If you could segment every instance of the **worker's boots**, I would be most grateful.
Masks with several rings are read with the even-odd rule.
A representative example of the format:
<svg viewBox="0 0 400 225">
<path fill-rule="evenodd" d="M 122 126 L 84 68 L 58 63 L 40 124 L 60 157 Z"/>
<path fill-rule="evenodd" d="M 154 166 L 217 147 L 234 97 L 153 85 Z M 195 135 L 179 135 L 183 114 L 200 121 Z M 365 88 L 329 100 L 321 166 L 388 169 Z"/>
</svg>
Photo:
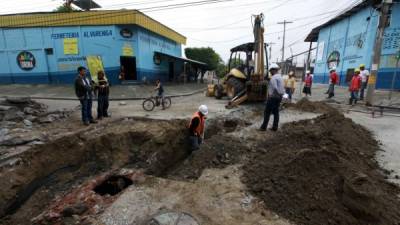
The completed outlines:
<svg viewBox="0 0 400 225">
<path fill-rule="evenodd" d="M 353 103 L 353 99 L 351 98 L 349 98 L 349 105 L 352 105 Z"/>
</svg>

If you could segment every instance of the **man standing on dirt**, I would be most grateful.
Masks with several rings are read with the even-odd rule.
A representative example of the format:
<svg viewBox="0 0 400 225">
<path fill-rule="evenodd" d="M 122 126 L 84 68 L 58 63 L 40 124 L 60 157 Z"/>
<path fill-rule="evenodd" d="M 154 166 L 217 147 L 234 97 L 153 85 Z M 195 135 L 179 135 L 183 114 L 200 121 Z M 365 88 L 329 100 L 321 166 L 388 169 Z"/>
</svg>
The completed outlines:
<svg viewBox="0 0 400 225">
<path fill-rule="evenodd" d="M 279 118 L 279 110 L 280 104 L 282 100 L 282 96 L 285 94 L 284 83 L 281 74 L 278 73 L 279 69 L 280 69 L 278 65 L 274 63 L 270 67 L 270 72 L 272 76 L 268 86 L 268 96 L 265 108 L 264 116 L 264 120 L 260 128 L 261 131 L 266 131 L 266 129 L 268 125 L 271 113 L 274 115 L 274 119 L 272 128 L 271 129 L 272 131 L 276 131 L 278 130 Z"/>
<path fill-rule="evenodd" d="M 305 78 L 304 83 L 305 83 L 303 88 L 303 92 L 305 95 L 306 98 L 308 95 L 311 96 L 311 91 L 313 76 L 311 75 L 311 71 L 308 70 L 307 69 Z"/>
<path fill-rule="evenodd" d="M 198 111 L 194 113 L 189 124 L 189 139 L 191 147 L 191 152 L 198 150 L 200 145 L 202 144 L 204 138 L 205 124 L 205 120 L 208 113 L 208 107 L 205 105 L 201 105 L 198 110 Z"/>
<path fill-rule="evenodd" d="M 334 90 L 336 83 L 337 85 L 338 77 L 336 72 L 336 68 L 334 67 L 333 66 L 330 70 L 330 71 L 329 88 L 327 92 L 328 96 L 329 99 L 333 97 L 334 97 Z"/>
<path fill-rule="evenodd" d="M 80 101 L 81 107 L 82 120 L 85 125 L 89 125 L 91 123 L 98 123 L 93 119 L 92 114 L 92 96 L 93 98 L 92 91 L 93 91 L 92 86 L 92 82 L 86 75 L 86 68 L 82 66 L 78 68 L 78 75 L 75 80 L 75 91 L 76 95 Z"/>
<path fill-rule="evenodd" d="M 350 94 L 349 105 L 357 104 L 358 96 L 359 91 L 361 87 L 361 84 L 362 80 L 359 74 L 360 74 L 360 70 L 359 69 L 355 69 L 354 74 L 351 80 L 349 87 Z"/>
<path fill-rule="evenodd" d="M 368 80 L 369 76 L 370 75 L 368 70 L 366 69 L 365 68 L 365 64 L 361 64 L 360 67 L 360 74 L 362 82 L 361 86 L 360 95 L 360 100 L 363 100 L 364 96 L 364 92 L 367 87 Z"/>
</svg>

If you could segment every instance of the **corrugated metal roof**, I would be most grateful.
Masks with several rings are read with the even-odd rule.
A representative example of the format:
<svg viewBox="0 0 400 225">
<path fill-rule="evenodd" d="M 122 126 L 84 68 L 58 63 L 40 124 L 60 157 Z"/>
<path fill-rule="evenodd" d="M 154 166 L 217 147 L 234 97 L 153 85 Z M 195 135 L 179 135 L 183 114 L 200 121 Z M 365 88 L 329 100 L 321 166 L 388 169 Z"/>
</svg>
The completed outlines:
<svg viewBox="0 0 400 225">
<path fill-rule="evenodd" d="M 348 10 L 333 18 L 327 22 L 323 24 L 312 29 L 312 31 L 308 35 L 305 40 L 305 42 L 316 42 L 318 39 L 319 31 L 323 28 L 333 24 L 356 13 L 371 4 L 373 4 L 377 1 L 369 0 L 364 0 L 352 8 Z"/>
<path fill-rule="evenodd" d="M 36 13 L 16 14 L 4 15 L 0 16 L 0 27 L 4 28 L 42 27 L 73 26 L 102 25 L 125 25 L 132 24 L 137 25 L 181 44 L 186 44 L 186 37 L 137 10 L 103 10 L 99 11 L 85 11 L 65 13 L 46 12 Z"/>
</svg>

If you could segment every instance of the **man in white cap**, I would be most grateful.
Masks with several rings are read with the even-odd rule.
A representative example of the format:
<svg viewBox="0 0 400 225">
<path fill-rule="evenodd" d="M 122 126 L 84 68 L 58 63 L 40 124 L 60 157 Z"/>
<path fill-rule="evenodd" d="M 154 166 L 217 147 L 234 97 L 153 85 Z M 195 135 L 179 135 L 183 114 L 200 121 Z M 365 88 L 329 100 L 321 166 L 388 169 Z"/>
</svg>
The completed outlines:
<svg viewBox="0 0 400 225">
<path fill-rule="evenodd" d="M 195 151 L 199 149 L 199 147 L 202 143 L 204 138 L 205 122 L 206 117 L 208 114 L 208 107 L 205 105 L 201 105 L 198 110 L 198 111 L 194 113 L 189 124 L 189 139 L 191 147 L 191 151 Z"/>
<path fill-rule="evenodd" d="M 311 89 L 312 85 L 313 77 L 310 70 L 307 70 L 306 73 L 306 77 L 305 75 L 304 82 L 303 92 L 307 98 L 308 95 L 312 96 L 311 95 Z"/>
<path fill-rule="evenodd" d="M 335 85 L 337 84 L 338 80 L 338 76 L 336 72 L 336 68 L 334 67 L 333 66 L 330 70 L 329 84 L 329 88 L 327 92 L 328 96 L 328 98 L 330 98 L 334 97 L 334 93 Z"/>
<path fill-rule="evenodd" d="M 282 100 L 282 96 L 285 94 L 284 83 L 282 77 L 278 72 L 280 68 L 277 64 L 273 63 L 270 67 L 269 70 L 272 76 L 268 86 L 268 96 L 265 109 L 264 116 L 264 120 L 260 128 L 261 131 L 265 131 L 268 125 L 271 113 L 274 115 L 274 119 L 272 128 L 271 129 L 272 131 L 276 131 L 278 130 L 279 118 L 279 110 L 280 104 Z"/>
</svg>

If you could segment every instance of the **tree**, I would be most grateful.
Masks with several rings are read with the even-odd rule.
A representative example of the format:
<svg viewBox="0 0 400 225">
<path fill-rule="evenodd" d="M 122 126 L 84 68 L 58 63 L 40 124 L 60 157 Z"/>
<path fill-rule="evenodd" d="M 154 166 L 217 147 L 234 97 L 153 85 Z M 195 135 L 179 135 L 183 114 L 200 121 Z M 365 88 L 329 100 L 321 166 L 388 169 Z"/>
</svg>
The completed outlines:
<svg viewBox="0 0 400 225">
<path fill-rule="evenodd" d="M 71 0 L 64 0 L 66 1 L 62 5 L 58 7 L 54 10 L 52 11 L 57 12 L 63 13 L 70 12 L 74 12 L 79 11 L 81 10 L 74 9 L 71 5 L 73 1 Z"/>
<path fill-rule="evenodd" d="M 231 64 L 231 68 L 237 68 L 246 64 L 245 63 L 242 59 L 235 58 L 237 59 L 232 59 Z"/>
<path fill-rule="evenodd" d="M 198 61 L 206 63 L 208 67 L 208 70 L 217 70 L 218 67 L 221 63 L 224 64 L 221 58 L 218 53 L 215 52 L 213 48 L 207 47 L 203 47 L 199 48 L 186 48 L 185 50 L 185 54 L 187 58 Z"/>
<path fill-rule="evenodd" d="M 223 78 L 226 75 L 227 71 L 227 66 L 223 63 L 225 62 L 220 62 L 217 67 L 216 70 L 216 74 L 219 78 Z"/>
</svg>

